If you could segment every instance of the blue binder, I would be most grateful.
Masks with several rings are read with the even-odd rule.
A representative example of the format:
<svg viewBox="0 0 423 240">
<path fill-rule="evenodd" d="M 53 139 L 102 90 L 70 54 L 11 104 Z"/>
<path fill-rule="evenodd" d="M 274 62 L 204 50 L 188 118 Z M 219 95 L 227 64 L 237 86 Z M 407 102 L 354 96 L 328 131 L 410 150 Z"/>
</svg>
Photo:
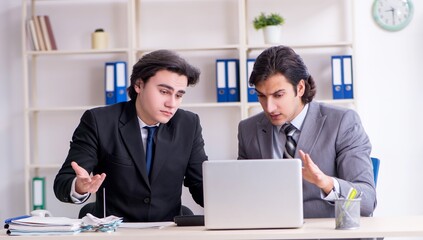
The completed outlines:
<svg viewBox="0 0 423 240">
<path fill-rule="evenodd" d="M 333 56 L 331 57 L 332 75 L 332 83 L 333 99 L 343 99 L 344 97 L 343 79 L 342 60 L 342 56 Z"/>
<path fill-rule="evenodd" d="M 343 91 L 344 99 L 353 99 L 353 80 L 352 61 L 352 57 L 351 55 L 347 55 L 342 57 L 343 62 L 342 66 L 343 70 L 343 87 L 344 93 Z"/>
<path fill-rule="evenodd" d="M 222 59 L 217 59 L 216 62 L 216 82 L 217 98 L 217 102 L 227 102 L 227 98 L 228 98 L 227 94 L 226 79 L 226 60 Z"/>
<path fill-rule="evenodd" d="M 228 87 L 227 94 L 227 101 L 230 102 L 239 102 L 240 98 L 239 89 L 239 60 L 237 59 L 227 59 L 226 62 L 226 69 L 227 89 Z"/>
<path fill-rule="evenodd" d="M 257 91 L 256 93 L 255 86 L 249 84 L 249 79 L 253 70 L 254 62 L 255 64 L 255 59 L 247 59 L 247 88 L 248 98 L 248 102 L 258 102 Z"/>
<path fill-rule="evenodd" d="M 106 105 L 108 105 L 116 103 L 115 88 L 115 66 L 114 62 L 106 62 L 105 65 L 105 101 Z"/>
<path fill-rule="evenodd" d="M 115 89 L 116 103 L 123 102 L 127 101 L 127 95 L 126 91 L 127 85 L 127 67 L 126 62 L 120 61 L 119 62 L 115 62 L 115 80 L 114 85 L 115 83 Z"/>
</svg>

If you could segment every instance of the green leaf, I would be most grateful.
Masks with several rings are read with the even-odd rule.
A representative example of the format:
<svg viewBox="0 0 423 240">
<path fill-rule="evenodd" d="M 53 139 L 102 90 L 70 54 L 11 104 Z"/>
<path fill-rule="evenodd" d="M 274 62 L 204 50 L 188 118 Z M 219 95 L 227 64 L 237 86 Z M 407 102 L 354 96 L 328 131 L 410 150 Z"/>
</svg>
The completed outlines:
<svg viewBox="0 0 423 240">
<path fill-rule="evenodd" d="M 285 20 L 283 17 L 276 13 L 272 13 L 267 15 L 263 12 L 253 20 L 253 25 L 256 30 L 258 30 L 267 26 L 282 25 L 284 24 Z"/>
</svg>

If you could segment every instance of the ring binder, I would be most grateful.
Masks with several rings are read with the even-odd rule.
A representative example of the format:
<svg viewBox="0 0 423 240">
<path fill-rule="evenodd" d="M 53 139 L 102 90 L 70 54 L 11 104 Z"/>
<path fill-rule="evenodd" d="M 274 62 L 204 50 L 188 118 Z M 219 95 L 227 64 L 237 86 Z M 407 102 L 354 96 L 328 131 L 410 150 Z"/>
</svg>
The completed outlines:
<svg viewBox="0 0 423 240">
<path fill-rule="evenodd" d="M 237 59 L 229 59 L 226 61 L 227 67 L 227 84 L 228 90 L 227 92 L 228 96 L 227 101 L 230 102 L 237 102 L 240 100 L 239 91 L 239 70 L 238 72 L 239 66 L 239 60 Z"/>
<path fill-rule="evenodd" d="M 45 184 L 45 177 L 34 177 L 32 181 L 33 199 L 32 197 L 33 203 L 33 210 L 41 209 L 45 209 L 46 205 L 46 201 Z"/>
<path fill-rule="evenodd" d="M 249 84 L 249 79 L 253 70 L 254 65 L 255 61 L 255 59 L 247 59 L 247 78 L 246 80 L 247 84 L 248 98 L 248 102 L 258 102 L 257 91 L 256 93 L 255 86 Z"/>
<path fill-rule="evenodd" d="M 216 78 L 217 102 L 227 102 L 226 77 L 226 61 L 222 59 L 218 59 L 217 61 L 216 59 Z"/>
<path fill-rule="evenodd" d="M 333 99 L 343 99 L 344 97 L 344 89 L 343 82 L 342 77 L 343 79 L 342 64 L 342 57 L 340 56 L 332 56 L 332 62 L 331 60 L 332 66 L 332 85 L 333 95 Z"/>
</svg>

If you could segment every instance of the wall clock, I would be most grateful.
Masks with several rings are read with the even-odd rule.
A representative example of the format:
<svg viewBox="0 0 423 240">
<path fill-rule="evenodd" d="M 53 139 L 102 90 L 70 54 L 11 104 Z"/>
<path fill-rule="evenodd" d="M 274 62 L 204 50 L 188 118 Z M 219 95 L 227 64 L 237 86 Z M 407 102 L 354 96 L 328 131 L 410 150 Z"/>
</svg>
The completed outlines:
<svg viewBox="0 0 423 240">
<path fill-rule="evenodd" d="M 382 28 L 389 31 L 398 31 L 406 27 L 411 21 L 413 16 L 414 8 L 411 0 L 374 0 L 372 11 L 373 17 L 376 23 Z"/>
</svg>

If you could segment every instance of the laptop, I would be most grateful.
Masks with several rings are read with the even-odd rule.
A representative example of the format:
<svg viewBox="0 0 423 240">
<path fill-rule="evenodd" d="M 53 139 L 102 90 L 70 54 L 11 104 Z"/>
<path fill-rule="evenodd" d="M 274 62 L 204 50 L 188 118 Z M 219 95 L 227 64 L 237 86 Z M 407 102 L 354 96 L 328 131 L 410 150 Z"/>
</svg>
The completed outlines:
<svg viewBox="0 0 423 240">
<path fill-rule="evenodd" d="M 302 166 L 300 159 L 252 159 L 248 160 L 216 160 L 204 161 L 203 166 L 204 202 L 204 221 L 206 229 L 252 229 L 275 228 L 300 228 L 303 224 L 303 209 L 302 174 L 301 170 Z"/>
</svg>

